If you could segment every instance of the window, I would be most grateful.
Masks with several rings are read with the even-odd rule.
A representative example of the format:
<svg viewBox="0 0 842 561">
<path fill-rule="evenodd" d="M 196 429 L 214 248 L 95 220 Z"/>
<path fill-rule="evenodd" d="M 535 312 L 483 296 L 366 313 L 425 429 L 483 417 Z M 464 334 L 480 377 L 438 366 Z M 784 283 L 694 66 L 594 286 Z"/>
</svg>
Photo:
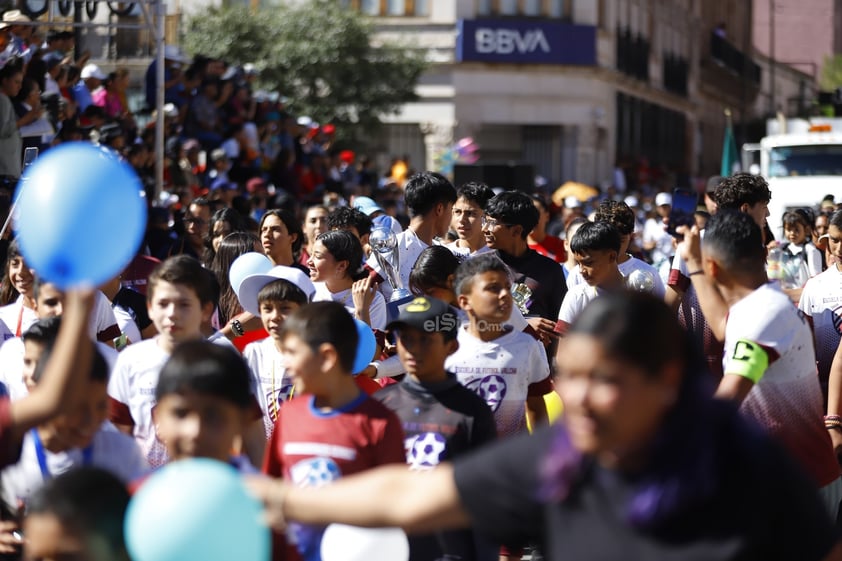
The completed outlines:
<svg viewBox="0 0 842 561">
<path fill-rule="evenodd" d="M 349 8 L 370 16 L 429 16 L 430 8 L 430 0 L 343 0 L 343 4 Z"/>
<path fill-rule="evenodd" d="M 565 17 L 565 0 L 475 0 L 477 16 L 518 16 L 541 17 L 561 18 Z"/>
</svg>

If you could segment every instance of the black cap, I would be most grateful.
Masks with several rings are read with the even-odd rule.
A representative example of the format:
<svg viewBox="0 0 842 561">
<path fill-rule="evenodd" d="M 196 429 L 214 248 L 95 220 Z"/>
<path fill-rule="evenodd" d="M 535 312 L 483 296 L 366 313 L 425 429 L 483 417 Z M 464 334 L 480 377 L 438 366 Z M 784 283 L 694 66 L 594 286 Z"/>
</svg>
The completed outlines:
<svg viewBox="0 0 842 561">
<path fill-rule="evenodd" d="M 446 303 L 438 299 L 425 296 L 419 296 L 404 306 L 400 311 L 398 317 L 387 325 L 387 329 L 399 329 L 403 326 L 411 327 L 429 333 L 441 332 L 445 339 L 452 339 L 456 337 L 459 322 L 457 316 Z"/>
</svg>

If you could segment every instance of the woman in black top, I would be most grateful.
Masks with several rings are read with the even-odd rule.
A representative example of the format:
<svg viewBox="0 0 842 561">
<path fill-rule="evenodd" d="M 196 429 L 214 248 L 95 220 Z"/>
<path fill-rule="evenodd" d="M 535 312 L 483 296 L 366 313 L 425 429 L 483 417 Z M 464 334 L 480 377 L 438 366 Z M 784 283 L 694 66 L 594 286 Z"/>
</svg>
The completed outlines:
<svg viewBox="0 0 842 561">
<path fill-rule="evenodd" d="M 779 446 L 745 422 L 731 405 L 713 400 L 701 358 L 664 303 L 640 292 L 601 296 L 586 307 L 559 346 L 556 388 L 565 404 L 564 423 L 528 436 L 506 440 L 427 473 L 411 473 L 395 467 L 373 470 L 317 490 L 289 488 L 275 482 L 255 482 L 253 486 L 264 499 L 271 519 L 281 526 L 286 519 L 310 523 L 336 522 L 366 526 L 400 526 L 411 532 L 470 525 L 497 542 L 539 542 L 547 560 L 742 560 L 753 559 L 842 560 L 842 546 L 813 485 Z"/>
</svg>

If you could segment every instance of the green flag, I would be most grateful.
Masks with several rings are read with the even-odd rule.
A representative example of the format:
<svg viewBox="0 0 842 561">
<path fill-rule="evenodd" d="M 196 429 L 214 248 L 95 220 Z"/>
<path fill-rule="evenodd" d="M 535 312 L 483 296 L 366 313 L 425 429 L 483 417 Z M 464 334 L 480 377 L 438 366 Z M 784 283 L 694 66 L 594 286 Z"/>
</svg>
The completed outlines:
<svg viewBox="0 0 842 561">
<path fill-rule="evenodd" d="M 723 177 L 727 177 L 733 174 L 735 163 L 738 163 L 738 153 L 735 140 L 731 118 L 730 111 L 726 111 L 726 127 L 722 151 L 720 175 Z"/>
</svg>

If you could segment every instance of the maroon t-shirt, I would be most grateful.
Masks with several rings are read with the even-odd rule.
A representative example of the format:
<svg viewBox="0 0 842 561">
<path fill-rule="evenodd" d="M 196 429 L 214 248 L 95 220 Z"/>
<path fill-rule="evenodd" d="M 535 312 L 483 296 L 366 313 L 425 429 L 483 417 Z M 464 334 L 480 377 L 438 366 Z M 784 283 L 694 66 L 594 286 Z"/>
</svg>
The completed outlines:
<svg viewBox="0 0 842 561">
<path fill-rule="evenodd" d="M 263 473 L 276 478 L 281 477 L 295 486 L 315 487 L 328 483 L 341 477 L 360 472 L 380 465 L 405 463 L 404 437 L 400 421 L 393 411 L 361 392 L 358 398 L 340 409 L 324 412 L 314 407 L 312 396 L 299 396 L 285 403 L 280 412 L 264 458 Z M 297 548 L 286 546 L 284 537 L 275 533 L 273 541 L 273 559 L 300 559 Z"/>
</svg>

